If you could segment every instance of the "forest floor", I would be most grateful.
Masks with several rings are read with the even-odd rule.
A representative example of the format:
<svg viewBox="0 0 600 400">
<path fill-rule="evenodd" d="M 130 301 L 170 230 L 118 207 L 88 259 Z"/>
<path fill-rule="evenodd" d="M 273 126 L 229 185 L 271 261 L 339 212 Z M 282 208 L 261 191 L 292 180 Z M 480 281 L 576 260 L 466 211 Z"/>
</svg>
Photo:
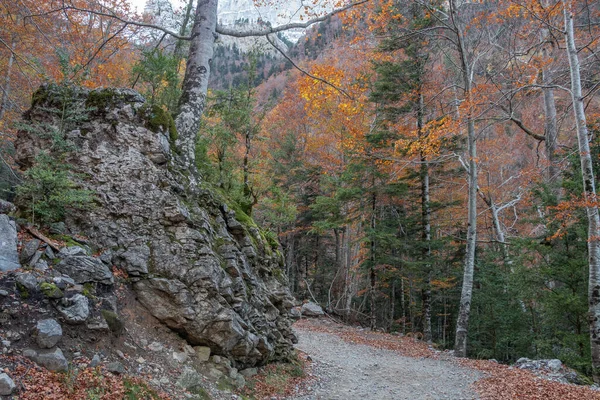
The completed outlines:
<svg viewBox="0 0 600 400">
<path fill-rule="evenodd" d="M 589 387 L 558 383 L 535 375 L 531 372 L 485 360 L 456 359 L 450 352 L 437 351 L 423 342 L 410 338 L 396 336 L 342 325 L 323 318 L 316 320 L 302 320 L 293 325 L 300 339 L 297 348 L 309 357 L 308 377 L 301 394 L 286 399 L 291 400 L 355 400 L 448 399 L 452 400 L 467 399 L 498 400 L 512 399 L 527 400 L 569 400 L 600 399 L 600 392 L 593 390 Z"/>
</svg>

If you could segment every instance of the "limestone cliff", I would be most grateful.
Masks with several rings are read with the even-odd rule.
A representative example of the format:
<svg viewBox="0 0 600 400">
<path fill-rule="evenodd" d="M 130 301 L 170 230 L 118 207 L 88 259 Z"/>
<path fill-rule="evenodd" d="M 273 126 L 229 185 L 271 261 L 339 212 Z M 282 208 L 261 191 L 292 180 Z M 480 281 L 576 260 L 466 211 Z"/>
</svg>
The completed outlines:
<svg viewBox="0 0 600 400">
<path fill-rule="evenodd" d="M 102 258 L 127 271 L 140 302 L 158 319 L 187 339 L 189 343 L 209 346 L 213 353 L 227 356 L 240 366 L 249 366 L 289 357 L 295 338 L 290 327 L 289 311 L 294 302 L 287 288 L 283 265 L 284 260 L 275 241 L 267 239 L 262 231 L 244 214 L 214 190 L 200 185 L 189 186 L 185 175 L 177 170 L 171 162 L 171 142 L 177 138 L 171 119 L 158 108 L 147 105 L 139 94 L 129 89 L 73 89 L 68 104 L 86 108 L 87 118 L 65 136 L 75 149 L 67 154 L 67 161 L 79 175 L 79 185 L 95 192 L 96 206 L 85 212 L 72 212 L 65 221 L 71 232 L 87 236 L 96 248 L 104 252 Z M 32 107 L 25 115 L 26 120 L 50 124 L 61 123 L 47 109 L 62 104 L 52 85 L 41 87 L 35 95 Z M 22 130 L 16 140 L 17 162 L 24 168 L 30 167 L 39 151 L 50 148 L 49 138 L 40 137 L 28 130 Z"/>
</svg>

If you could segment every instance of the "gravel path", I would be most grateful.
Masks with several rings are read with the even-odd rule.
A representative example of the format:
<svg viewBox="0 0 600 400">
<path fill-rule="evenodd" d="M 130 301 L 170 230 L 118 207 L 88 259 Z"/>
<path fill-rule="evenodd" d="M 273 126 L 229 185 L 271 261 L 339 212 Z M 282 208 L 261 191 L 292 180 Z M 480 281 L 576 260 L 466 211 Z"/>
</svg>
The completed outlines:
<svg viewBox="0 0 600 400">
<path fill-rule="evenodd" d="M 313 374 L 320 378 L 310 388 L 309 394 L 289 400 L 388 400 L 447 399 L 451 400 L 468 399 L 478 399 L 477 395 L 468 388 L 470 384 L 483 376 L 480 372 L 460 367 L 448 361 L 425 358 L 413 358 L 401 356 L 397 352 L 349 343 L 332 334 L 314 332 L 306 330 L 297 330 L 299 341 L 297 348 L 307 353 L 313 360 Z"/>
</svg>

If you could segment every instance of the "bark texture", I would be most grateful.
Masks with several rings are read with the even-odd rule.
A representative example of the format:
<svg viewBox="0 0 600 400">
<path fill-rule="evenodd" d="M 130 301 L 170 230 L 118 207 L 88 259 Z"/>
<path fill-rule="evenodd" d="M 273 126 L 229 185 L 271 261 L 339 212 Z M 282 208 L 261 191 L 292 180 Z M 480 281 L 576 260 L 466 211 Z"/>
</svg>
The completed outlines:
<svg viewBox="0 0 600 400">
<path fill-rule="evenodd" d="M 467 357 L 467 345 L 468 327 L 472 297 L 473 280 L 474 270 L 477 227 L 477 197 L 478 181 L 476 135 L 475 124 L 470 109 L 466 117 L 467 122 L 468 160 L 468 218 L 464 270 L 459 313 L 456 328 L 455 354 L 460 357 Z M 462 70 L 462 77 L 464 88 L 465 101 L 470 103 L 472 87 L 470 63 L 468 62 L 463 30 L 458 19 L 456 1 L 450 1 L 452 23 L 454 27 L 457 41 L 457 50 L 459 54 Z"/>
<path fill-rule="evenodd" d="M 590 336 L 593 377 L 596 382 L 600 382 L 600 220 L 597 203 L 593 164 L 590 150 L 584 100 L 582 93 L 580 70 L 580 65 L 576 46 L 573 20 L 572 5 L 570 1 L 564 1 L 565 40 L 570 69 L 572 100 L 575 120 L 584 188 L 584 196 L 587 205 L 586 209 L 588 221 L 589 283 L 588 291 Z"/>
<path fill-rule="evenodd" d="M 195 170 L 195 141 L 200 127 L 201 117 L 205 107 L 210 71 L 210 66 L 213 55 L 213 48 L 216 37 L 217 12 L 218 0 L 198 0 L 194 21 L 185 76 L 183 82 L 182 94 L 179 105 L 179 113 L 175 120 L 178 136 L 175 144 L 178 155 L 177 161 L 182 168 Z"/>
</svg>

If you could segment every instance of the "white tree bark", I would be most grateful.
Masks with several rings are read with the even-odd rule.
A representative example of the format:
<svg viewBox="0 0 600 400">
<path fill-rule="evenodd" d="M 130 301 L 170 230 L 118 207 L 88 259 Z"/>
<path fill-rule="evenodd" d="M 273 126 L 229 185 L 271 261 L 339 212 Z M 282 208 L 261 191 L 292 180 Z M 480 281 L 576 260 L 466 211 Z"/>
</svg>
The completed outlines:
<svg viewBox="0 0 600 400">
<path fill-rule="evenodd" d="M 467 357 L 467 345 L 468 327 L 472 297 L 477 229 L 477 200 L 478 178 L 476 136 L 474 117 L 469 109 L 466 114 L 467 126 L 468 156 L 468 214 L 465 261 L 459 312 L 456 328 L 455 347 L 455 355 L 462 357 Z M 457 49 L 461 63 L 465 101 L 470 103 L 472 93 L 471 70 L 464 38 L 464 32 L 457 17 L 456 0 L 450 0 L 450 5 L 452 22 L 454 27 L 457 41 Z"/>
<path fill-rule="evenodd" d="M 563 1 L 564 8 L 565 40 L 570 69 L 572 99 L 583 180 L 588 222 L 589 282 L 588 291 L 590 336 L 593 376 L 596 382 L 600 382 L 600 219 L 598 209 L 592 158 L 590 150 L 584 100 L 582 93 L 579 59 L 575 42 L 574 19 L 571 1 Z"/>
<path fill-rule="evenodd" d="M 216 38 L 216 32 L 218 0 L 198 0 L 195 15 L 185 76 L 183 81 L 182 94 L 179 105 L 179 113 L 175 120 L 178 136 L 176 143 L 177 159 L 180 166 L 195 171 L 195 147 L 196 137 L 199 131 L 202 114 L 206 105 L 206 98 L 210 73 L 210 65 L 213 55 L 213 49 Z"/>
</svg>

